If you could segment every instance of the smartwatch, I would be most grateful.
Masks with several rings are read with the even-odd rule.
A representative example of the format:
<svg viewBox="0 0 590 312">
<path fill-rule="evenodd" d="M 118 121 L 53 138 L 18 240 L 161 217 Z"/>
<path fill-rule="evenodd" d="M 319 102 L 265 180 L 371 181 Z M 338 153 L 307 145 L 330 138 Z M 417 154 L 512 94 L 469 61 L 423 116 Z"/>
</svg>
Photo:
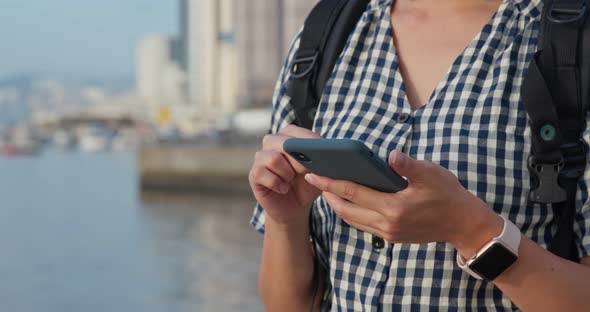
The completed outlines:
<svg viewBox="0 0 590 312">
<path fill-rule="evenodd" d="M 499 236 L 495 237 L 478 251 L 472 258 L 466 259 L 457 252 L 457 263 L 460 268 L 478 280 L 492 281 L 506 270 L 518 260 L 518 251 L 521 239 L 521 232 L 512 222 L 501 216 L 504 221 L 503 229 Z"/>
</svg>

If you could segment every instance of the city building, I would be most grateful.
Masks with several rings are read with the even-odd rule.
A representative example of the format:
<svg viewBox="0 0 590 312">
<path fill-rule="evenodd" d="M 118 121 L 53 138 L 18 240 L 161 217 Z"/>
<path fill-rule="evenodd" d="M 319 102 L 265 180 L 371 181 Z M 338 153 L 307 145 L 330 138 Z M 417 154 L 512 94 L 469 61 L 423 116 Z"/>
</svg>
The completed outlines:
<svg viewBox="0 0 590 312">
<path fill-rule="evenodd" d="M 274 1 L 262 0 L 179 0 L 179 37 L 175 46 L 177 48 L 173 58 L 177 61 L 181 70 L 186 71 L 188 80 L 185 92 L 188 102 L 203 119 L 213 119 L 227 115 L 243 108 L 269 107 L 275 83 L 292 39 L 303 24 L 305 17 L 318 0 L 278 0 Z"/>
<path fill-rule="evenodd" d="M 142 99 L 147 101 L 152 105 L 156 105 L 163 99 L 162 88 L 162 74 L 166 69 L 171 61 L 171 42 L 169 38 L 159 35 L 149 35 L 143 39 L 140 43 L 137 51 L 136 82 L 137 95 Z"/>
<path fill-rule="evenodd" d="M 165 107 L 184 104 L 186 101 L 183 93 L 185 88 L 186 80 L 186 75 L 179 66 L 174 59 L 174 40 L 168 37 L 161 35 L 147 35 L 140 43 L 137 50 L 136 83 L 136 93 L 140 100 L 147 105 L 147 112 L 152 115 Z"/>
<path fill-rule="evenodd" d="M 238 110 L 237 95 L 237 48 L 235 40 L 236 33 L 234 20 L 236 12 L 234 8 L 236 0 L 185 0 L 180 7 L 186 11 L 180 13 L 185 24 L 180 28 L 187 27 L 183 35 L 186 42 L 188 83 L 188 97 L 191 104 L 207 119 L 213 119 Z"/>
<path fill-rule="evenodd" d="M 283 37 L 281 20 L 282 14 L 280 10 L 282 1 L 250 0 L 248 1 L 236 1 L 237 19 L 237 43 L 239 47 L 239 62 L 240 66 L 239 79 L 241 88 L 238 93 L 241 105 L 245 107 L 269 107 L 273 89 L 273 82 L 277 79 L 281 64 L 281 42 Z"/>
<path fill-rule="evenodd" d="M 188 25 L 188 15 L 189 11 L 188 8 L 189 0 L 179 0 L 179 33 L 177 41 L 177 46 L 178 50 L 175 58 L 180 67 L 183 71 L 188 72 Z"/>
<path fill-rule="evenodd" d="M 261 0 L 250 0 L 248 1 L 236 1 L 237 19 L 237 37 L 239 64 L 239 82 L 240 88 L 238 95 L 242 107 L 270 107 L 271 100 L 274 89 L 274 85 L 283 66 L 286 55 L 293 39 L 304 22 L 305 18 L 318 0 L 277 0 L 273 1 Z"/>
<path fill-rule="evenodd" d="M 304 23 L 305 19 L 312 9 L 318 2 L 318 0 L 279 0 L 283 2 L 283 15 L 282 19 L 284 35 L 283 38 L 283 45 L 282 54 L 285 58 L 293 39 L 302 27 Z"/>
</svg>

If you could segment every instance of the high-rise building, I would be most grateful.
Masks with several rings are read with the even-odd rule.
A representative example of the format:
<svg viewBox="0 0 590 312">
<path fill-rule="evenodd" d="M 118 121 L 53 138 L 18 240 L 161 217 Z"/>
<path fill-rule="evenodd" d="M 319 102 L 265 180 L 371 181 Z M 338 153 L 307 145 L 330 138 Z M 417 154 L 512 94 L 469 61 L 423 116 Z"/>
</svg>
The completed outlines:
<svg viewBox="0 0 590 312">
<path fill-rule="evenodd" d="M 163 100 L 162 75 L 171 62 L 171 40 L 165 36 L 157 35 L 149 35 L 142 40 L 139 45 L 137 50 L 136 83 L 137 95 L 152 106 L 157 105 Z"/>
<path fill-rule="evenodd" d="M 188 6 L 188 0 L 179 0 L 179 35 L 177 41 L 177 49 L 176 60 L 182 70 L 188 71 L 188 31 L 189 33 L 188 24 L 189 13 Z"/>
<path fill-rule="evenodd" d="M 279 21 L 281 17 L 280 6 L 281 1 L 253 0 L 236 2 L 238 30 L 237 37 L 239 49 L 240 79 L 241 88 L 239 94 L 241 105 L 268 107 L 273 90 L 273 82 L 277 79 L 281 63 L 281 45 L 282 35 Z"/>
<path fill-rule="evenodd" d="M 305 19 L 312 9 L 318 2 L 318 0 L 279 0 L 283 2 L 283 16 L 282 20 L 284 33 L 282 53 L 285 57 L 289 49 L 293 39 L 304 24 Z"/>
<path fill-rule="evenodd" d="M 244 2 L 244 0 L 216 0 L 218 16 L 217 27 L 217 62 L 218 66 L 217 75 L 218 86 L 217 88 L 219 104 L 222 112 L 233 112 L 237 111 L 239 107 L 238 98 L 238 75 L 239 70 L 238 65 L 238 47 L 236 44 L 236 26 L 235 19 L 236 13 L 235 6 L 235 2 Z"/>
<path fill-rule="evenodd" d="M 292 39 L 303 24 L 304 19 L 318 0 L 180 0 L 180 37 L 178 41 L 180 66 L 188 73 L 188 88 L 187 93 L 191 104 L 200 111 L 212 117 L 235 111 L 240 107 L 269 107 L 275 83 Z"/>
<path fill-rule="evenodd" d="M 277 78 L 282 67 L 289 47 L 292 40 L 303 24 L 305 18 L 317 0 L 258 0 L 236 1 L 237 19 L 237 32 L 239 68 L 240 85 L 239 96 L 242 106 L 269 107 Z"/>
<path fill-rule="evenodd" d="M 168 37 L 160 35 L 149 35 L 141 41 L 137 49 L 136 84 L 136 91 L 138 96 L 148 107 L 148 111 L 153 112 L 158 110 L 165 106 L 184 104 L 186 101 L 183 92 L 186 81 L 185 74 L 173 58 L 175 41 Z"/>
<path fill-rule="evenodd" d="M 186 27 L 187 65 L 189 78 L 188 95 L 191 103 L 197 107 L 204 115 L 211 118 L 235 111 L 237 107 L 237 79 L 235 33 L 235 26 L 234 21 L 235 17 L 234 0 L 186 0 Z"/>
</svg>

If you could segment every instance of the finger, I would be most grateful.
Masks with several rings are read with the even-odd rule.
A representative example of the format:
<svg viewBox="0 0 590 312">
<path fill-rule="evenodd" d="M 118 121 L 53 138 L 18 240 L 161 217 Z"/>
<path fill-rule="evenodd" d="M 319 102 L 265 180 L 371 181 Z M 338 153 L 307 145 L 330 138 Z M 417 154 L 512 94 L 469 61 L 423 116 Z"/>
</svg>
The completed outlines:
<svg viewBox="0 0 590 312">
<path fill-rule="evenodd" d="M 395 150 L 390 153 L 388 160 L 388 163 L 393 170 L 400 175 L 404 176 L 414 184 L 431 180 L 435 169 L 431 162 L 417 160 L 397 150 Z"/>
<path fill-rule="evenodd" d="M 283 145 L 286 140 L 292 138 L 288 136 L 282 135 L 266 135 L 263 140 L 263 150 L 272 150 L 280 153 L 286 156 L 284 157 L 289 163 L 296 173 L 303 174 L 309 172 L 306 168 L 286 153 L 283 148 Z"/>
<path fill-rule="evenodd" d="M 258 162 L 277 175 L 285 182 L 289 183 L 296 177 L 296 173 L 284 155 L 280 153 L 273 150 L 265 150 L 257 152 L 256 157 L 256 162 Z"/>
<path fill-rule="evenodd" d="M 342 219 L 349 220 L 358 224 L 361 224 L 367 227 L 383 231 L 386 218 L 382 215 L 370 209 L 365 208 L 345 200 L 334 194 L 324 192 L 323 194 L 324 198 L 337 215 L 339 215 Z"/>
<path fill-rule="evenodd" d="M 265 167 L 263 166 L 255 166 L 251 171 L 249 177 L 251 184 L 264 187 L 271 190 L 276 193 L 283 194 L 288 193 L 289 189 L 289 185 L 285 182 L 277 175 Z"/>
<path fill-rule="evenodd" d="M 295 138 L 306 138 L 311 139 L 320 138 L 322 137 L 308 129 L 300 127 L 293 125 L 289 125 L 281 130 L 278 134 L 289 136 Z"/>
<path fill-rule="evenodd" d="M 382 238 L 388 237 L 387 234 L 377 229 L 369 227 L 365 225 L 349 220 L 343 219 L 346 223 L 355 228 L 364 232 L 369 233 Z"/>
<path fill-rule="evenodd" d="M 270 134 L 263 137 L 262 146 L 264 150 L 273 150 L 277 152 L 283 152 L 283 144 L 284 142 L 292 137 L 286 135 L 276 134 Z"/>
<path fill-rule="evenodd" d="M 320 190 L 326 192 L 334 194 L 357 205 L 371 209 L 383 215 L 384 206 L 382 207 L 384 201 L 379 199 L 388 194 L 379 192 L 364 186 L 348 181 L 331 179 L 327 177 L 323 177 L 313 174 L 307 174 L 305 177 L 308 182 Z"/>
</svg>

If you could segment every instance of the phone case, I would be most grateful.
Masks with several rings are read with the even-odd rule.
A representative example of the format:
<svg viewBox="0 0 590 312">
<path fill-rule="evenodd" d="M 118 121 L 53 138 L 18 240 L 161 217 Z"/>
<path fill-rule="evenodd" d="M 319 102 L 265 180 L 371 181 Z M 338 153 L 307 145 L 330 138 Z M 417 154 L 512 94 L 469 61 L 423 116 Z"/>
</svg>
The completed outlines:
<svg viewBox="0 0 590 312">
<path fill-rule="evenodd" d="M 377 156 L 362 142 L 348 139 L 289 139 L 282 144 L 285 152 L 315 174 L 328 177 L 335 179 L 351 181 L 371 188 L 383 192 L 394 193 L 402 190 L 407 187 L 408 183 L 404 178 L 400 176 L 391 169 L 389 165 Z"/>
</svg>

